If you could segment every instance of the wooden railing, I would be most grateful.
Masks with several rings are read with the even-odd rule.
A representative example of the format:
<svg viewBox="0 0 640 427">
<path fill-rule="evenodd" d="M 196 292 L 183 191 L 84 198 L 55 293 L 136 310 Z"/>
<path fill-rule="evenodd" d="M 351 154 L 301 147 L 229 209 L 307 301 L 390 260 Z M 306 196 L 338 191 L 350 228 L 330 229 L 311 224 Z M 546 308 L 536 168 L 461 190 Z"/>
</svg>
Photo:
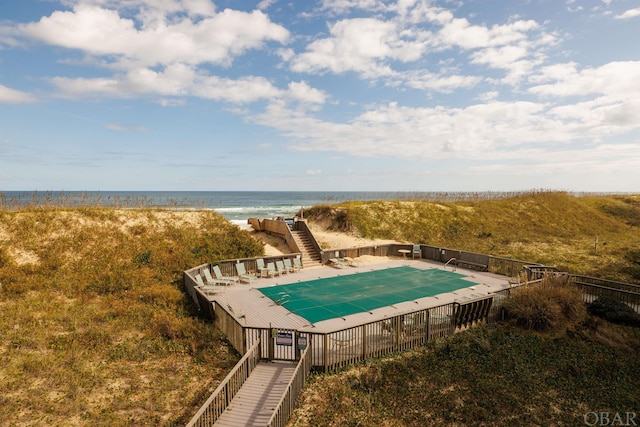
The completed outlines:
<svg viewBox="0 0 640 427">
<path fill-rule="evenodd" d="M 310 346 L 309 344 L 302 352 L 292 378 L 288 385 L 285 393 L 275 409 L 273 414 L 268 423 L 268 427 L 284 427 L 293 411 L 297 398 L 304 387 L 307 379 L 310 374 L 312 365 Z M 306 336 L 308 345 L 310 337 Z"/>
<path fill-rule="evenodd" d="M 260 350 L 261 344 L 258 340 L 242 358 L 234 368 L 220 384 L 206 402 L 194 416 L 187 425 L 187 427 L 208 427 L 212 426 L 225 409 L 229 406 L 230 402 L 240 389 L 260 360 Z"/>
</svg>

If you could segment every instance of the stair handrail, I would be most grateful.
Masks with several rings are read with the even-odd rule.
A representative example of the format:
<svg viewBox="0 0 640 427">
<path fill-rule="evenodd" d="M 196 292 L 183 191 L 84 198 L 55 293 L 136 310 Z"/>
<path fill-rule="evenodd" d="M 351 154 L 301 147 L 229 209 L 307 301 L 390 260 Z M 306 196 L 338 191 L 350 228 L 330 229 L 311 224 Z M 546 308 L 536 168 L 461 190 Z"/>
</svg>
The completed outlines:
<svg viewBox="0 0 640 427">
<path fill-rule="evenodd" d="M 255 344 L 249 349 L 232 370 L 211 395 L 189 422 L 186 427 L 212 426 L 228 406 L 233 398 L 247 379 L 260 360 L 261 350 L 261 342 L 259 337 Z"/>
<path fill-rule="evenodd" d="M 323 250 L 310 229 L 306 221 L 307 220 L 298 220 L 296 223 L 296 227 L 298 231 L 304 232 L 316 253 L 321 260 L 322 258 L 322 254 Z"/>
</svg>

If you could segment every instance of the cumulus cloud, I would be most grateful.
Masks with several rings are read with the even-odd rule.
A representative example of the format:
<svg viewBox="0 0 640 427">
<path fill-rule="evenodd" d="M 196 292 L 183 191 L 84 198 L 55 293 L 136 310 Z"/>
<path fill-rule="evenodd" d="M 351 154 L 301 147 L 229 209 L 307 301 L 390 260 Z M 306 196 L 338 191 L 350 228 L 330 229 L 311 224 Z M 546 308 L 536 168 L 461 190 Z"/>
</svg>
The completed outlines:
<svg viewBox="0 0 640 427">
<path fill-rule="evenodd" d="M 631 9 L 627 10 L 621 14 L 614 17 L 614 18 L 619 19 L 629 19 L 634 18 L 640 16 L 640 8 L 634 8 L 636 9 Z"/>
<path fill-rule="evenodd" d="M 384 62 L 388 60 L 396 60 L 404 62 L 418 59 L 424 48 L 420 41 L 403 39 L 397 28 L 395 23 L 371 18 L 358 18 L 339 21 L 329 27 L 330 37 L 315 40 L 306 47 L 306 51 L 293 59 L 291 67 L 294 71 L 310 73 L 328 71 L 339 73 L 354 71 L 362 74 L 366 77 L 374 77 L 393 74 L 392 69 Z"/>
<path fill-rule="evenodd" d="M 166 19 L 152 21 L 141 13 L 135 17 L 144 21 L 138 26 L 135 19 L 122 17 L 118 11 L 93 5 L 77 4 L 72 11 L 57 11 L 37 22 L 25 24 L 19 27 L 22 35 L 47 44 L 81 51 L 91 55 L 103 57 L 118 68 L 129 68 L 173 63 L 198 64 L 207 63 L 229 65 L 235 57 L 244 53 L 248 50 L 260 48 L 267 41 L 286 43 L 290 34 L 283 26 L 272 23 L 262 11 L 244 12 L 227 9 L 212 16 L 197 20 L 187 17 L 174 22 Z"/>
<path fill-rule="evenodd" d="M 32 95 L 28 93 L 14 89 L 8 87 L 0 84 L 0 104 L 17 104 L 32 103 L 37 102 L 36 98 Z"/>
</svg>

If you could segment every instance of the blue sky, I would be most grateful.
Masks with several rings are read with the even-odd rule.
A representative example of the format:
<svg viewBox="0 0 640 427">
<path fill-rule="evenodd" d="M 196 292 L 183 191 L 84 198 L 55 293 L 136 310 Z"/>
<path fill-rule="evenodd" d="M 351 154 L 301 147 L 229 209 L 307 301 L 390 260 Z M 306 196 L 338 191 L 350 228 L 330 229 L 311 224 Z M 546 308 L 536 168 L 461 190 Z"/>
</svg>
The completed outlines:
<svg viewBox="0 0 640 427">
<path fill-rule="evenodd" d="M 408 0 L 238 1 L 181 0 L 4 0 L 0 2 L 0 190 L 342 190 L 419 191 L 503 191 L 537 189 L 640 192 L 640 3 L 636 0 L 495 0 L 453 1 Z"/>
</svg>

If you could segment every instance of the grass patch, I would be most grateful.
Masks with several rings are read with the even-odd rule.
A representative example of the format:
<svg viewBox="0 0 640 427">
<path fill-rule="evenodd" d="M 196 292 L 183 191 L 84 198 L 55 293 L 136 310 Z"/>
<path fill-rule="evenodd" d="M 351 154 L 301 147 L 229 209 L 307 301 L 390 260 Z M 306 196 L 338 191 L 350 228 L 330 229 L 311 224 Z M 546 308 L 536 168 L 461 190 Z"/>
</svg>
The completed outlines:
<svg viewBox="0 0 640 427">
<path fill-rule="evenodd" d="M 510 197 L 455 201 L 412 198 L 395 201 L 344 202 L 332 205 L 320 205 L 305 210 L 305 218 L 328 229 L 347 232 L 369 238 L 387 239 L 463 250 L 561 267 L 569 272 L 640 284 L 640 243 L 637 238 L 640 214 L 640 196 L 575 196 L 562 192 L 541 191 L 517 194 Z"/>
<path fill-rule="evenodd" d="M 567 276 L 548 275 L 543 278 L 542 282 L 513 289 L 510 296 L 504 303 L 506 315 L 514 320 L 516 324 L 527 329 L 540 331 L 555 330 L 566 327 L 570 323 L 582 320 L 586 312 L 585 305 L 582 300 L 582 294 L 579 288 L 569 282 Z"/>
<path fill-rule="evenodd" d="M 561 333 L 546 335 L 526 331 L 505 324 L 494 327 L 478 327 L 442 340 L 429 343 L 426 347 L 385 359 L 373 360 L 333 375 L 317 375 L 303 392 L 289 425 L 296 426 L 381 426 L 467 425 L 486 426 L 541 425 L 580 425 L 586 411 L 613 412 L 637 411 L 640 401 L 637 391 L 637 383 L 640 361 L 635 354 L 640 348 L 640 330 L 608 324 L 596 326 L 592 323 L 585 323 Z M 625 336 L 626 343 L 615 343 L 598 338 L 599 334 Z"/>
<path fill-rule="evenodd" d="M 63 208 L 31 208 L 0 211 L 0 335 L 0 424 L 97 425 L 140 425 L 185 424 L 239 358 L 213 326 L 198 316 L 195 306 L 181 286 L 182 271 L 193 266 L 221 259 L 262 255 L 262 245 L 212 211 L 174 211 L 155 209 L 119 209 L 95 207 Z"/>
</svg>

